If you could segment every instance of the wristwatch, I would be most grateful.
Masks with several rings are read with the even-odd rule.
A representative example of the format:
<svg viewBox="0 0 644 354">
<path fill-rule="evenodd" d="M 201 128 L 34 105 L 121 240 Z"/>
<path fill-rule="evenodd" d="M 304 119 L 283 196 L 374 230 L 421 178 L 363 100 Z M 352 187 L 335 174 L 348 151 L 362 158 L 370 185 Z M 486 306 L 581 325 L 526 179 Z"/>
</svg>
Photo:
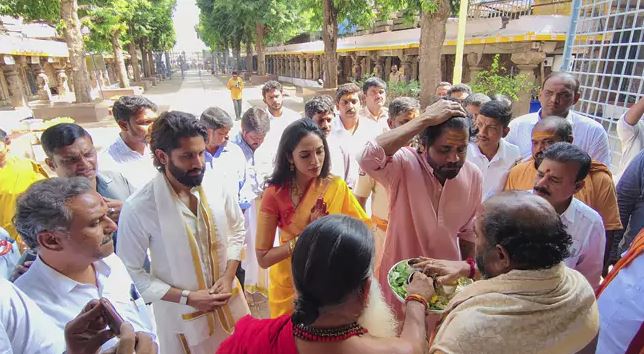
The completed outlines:
<svg viewBox="0 0 644 354">
<path fill-rule="evenodd" d="M 187 305 L 188 297 L 190 293 L 190 291 L 188 290 L 182 290 L 181 295 L 179 302 L 179 303 L 183 305 Z"/>
</svg>

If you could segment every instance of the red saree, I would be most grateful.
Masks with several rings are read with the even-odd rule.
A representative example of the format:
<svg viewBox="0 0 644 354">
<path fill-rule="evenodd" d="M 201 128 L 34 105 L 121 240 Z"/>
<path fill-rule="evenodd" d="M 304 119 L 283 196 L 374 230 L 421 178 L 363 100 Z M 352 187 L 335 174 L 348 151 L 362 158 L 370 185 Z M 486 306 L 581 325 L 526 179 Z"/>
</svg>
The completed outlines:
<svg viewBox="0 0 644 354">
<path fill-rule="evenodd" d="M 248 315 L 239 320 L 236 325 L 233 334 L 221 344 L 216 354 L 254 354 L 258 353 L 267 354 L 298 354 L 297 348 L 295 342 L 292 332 L 292 324 L 290 315 L 285 315 L 272 319 L 256 319 Z"/>
</svg>

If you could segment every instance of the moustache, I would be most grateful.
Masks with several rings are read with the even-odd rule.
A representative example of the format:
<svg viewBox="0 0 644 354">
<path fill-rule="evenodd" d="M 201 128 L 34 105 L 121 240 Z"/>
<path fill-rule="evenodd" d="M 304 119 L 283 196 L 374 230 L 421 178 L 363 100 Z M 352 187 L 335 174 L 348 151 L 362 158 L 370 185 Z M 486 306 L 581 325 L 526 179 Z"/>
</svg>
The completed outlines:
<svg viewBox="0 0 644 354">
<path fill-rule="evenodd" d="M 534 191 L 547 196 L 550 196 L 550 192 L 544 188 L 543 187 L 539 187 L 535 186 L 533 189 Z"/>
</svg>

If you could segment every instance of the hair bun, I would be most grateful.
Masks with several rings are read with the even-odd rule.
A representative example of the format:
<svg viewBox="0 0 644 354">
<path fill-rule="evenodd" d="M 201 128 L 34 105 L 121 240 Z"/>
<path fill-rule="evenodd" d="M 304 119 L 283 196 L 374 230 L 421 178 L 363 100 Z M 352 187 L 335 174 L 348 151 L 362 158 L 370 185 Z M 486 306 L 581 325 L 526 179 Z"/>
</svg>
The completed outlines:
<svg viewBox="0 0 644 354">
<path fill-rule="evenodd" d="M 310 300 L 302 297 L 300 297 L 295 300 L 295 307 L 294 311 L 292 315 L 292 321 L 297 325 L 301 324 L 307 326 L 311 324 L 318 318 L 319 314 L 319 304 L 315 301 Z"/>
</svg>

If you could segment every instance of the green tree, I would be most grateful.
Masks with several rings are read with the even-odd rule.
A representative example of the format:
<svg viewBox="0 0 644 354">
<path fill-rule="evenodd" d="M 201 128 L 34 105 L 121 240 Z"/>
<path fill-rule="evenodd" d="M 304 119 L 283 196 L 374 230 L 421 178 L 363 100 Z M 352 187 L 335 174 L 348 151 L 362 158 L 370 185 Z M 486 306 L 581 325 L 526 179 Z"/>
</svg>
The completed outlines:
<svg viewBox="0 0 644 354">
<path fill-rule="evenodd" d="M 132 3 L 128 0 L 103 0 L 97 2 L 94 6 L 90 6 L 87 16 L 83 18 L 83 24 L 87 26 L 90 30 L 90 35 L 88 36 L 86 44 L 89 49 L 99 52 L 106 52 L 111 48 L 116 64 L 117 74 L 120 87 L 124 88 L 129 86 L 129 81 L 123 55 L 122 37 L 127 31 L 127 22 L 132 13 Z"/>
<path fill-rule="evenodd" d="M 515 76 L 510 75 L 505 68 L 500 65 L 500 55 L 496 54 L 491 65 L 489 70 L 485 70 L 477 73 L 470 84 L 474 92 L 480 92 L 490 96 L 497 94 L 502 94 L 514 101 L 518 100 L 520 92 L 533 92 L 538 89 L 538 86 L 524 74 L 520 74 Z"/>
<path fill-rule="evenodd" d="M 81 31 L 81 22 L 78 15 L 79 5 L 77 0 L 3 0 L 3 5 L 0 6 L 0 14 L 23 17 L 26 21 L 35 20 L 43 21 L 52 25 L 56 25 L 62 32 L 68 47 L 69 53 L 69 58 L 72 68 L 72 79 L 76 101 L 82 103 L 91 101 L 91 90 L 87 67 L 84 58 L 85 54 L 83 38 Z"/>
</svg>

